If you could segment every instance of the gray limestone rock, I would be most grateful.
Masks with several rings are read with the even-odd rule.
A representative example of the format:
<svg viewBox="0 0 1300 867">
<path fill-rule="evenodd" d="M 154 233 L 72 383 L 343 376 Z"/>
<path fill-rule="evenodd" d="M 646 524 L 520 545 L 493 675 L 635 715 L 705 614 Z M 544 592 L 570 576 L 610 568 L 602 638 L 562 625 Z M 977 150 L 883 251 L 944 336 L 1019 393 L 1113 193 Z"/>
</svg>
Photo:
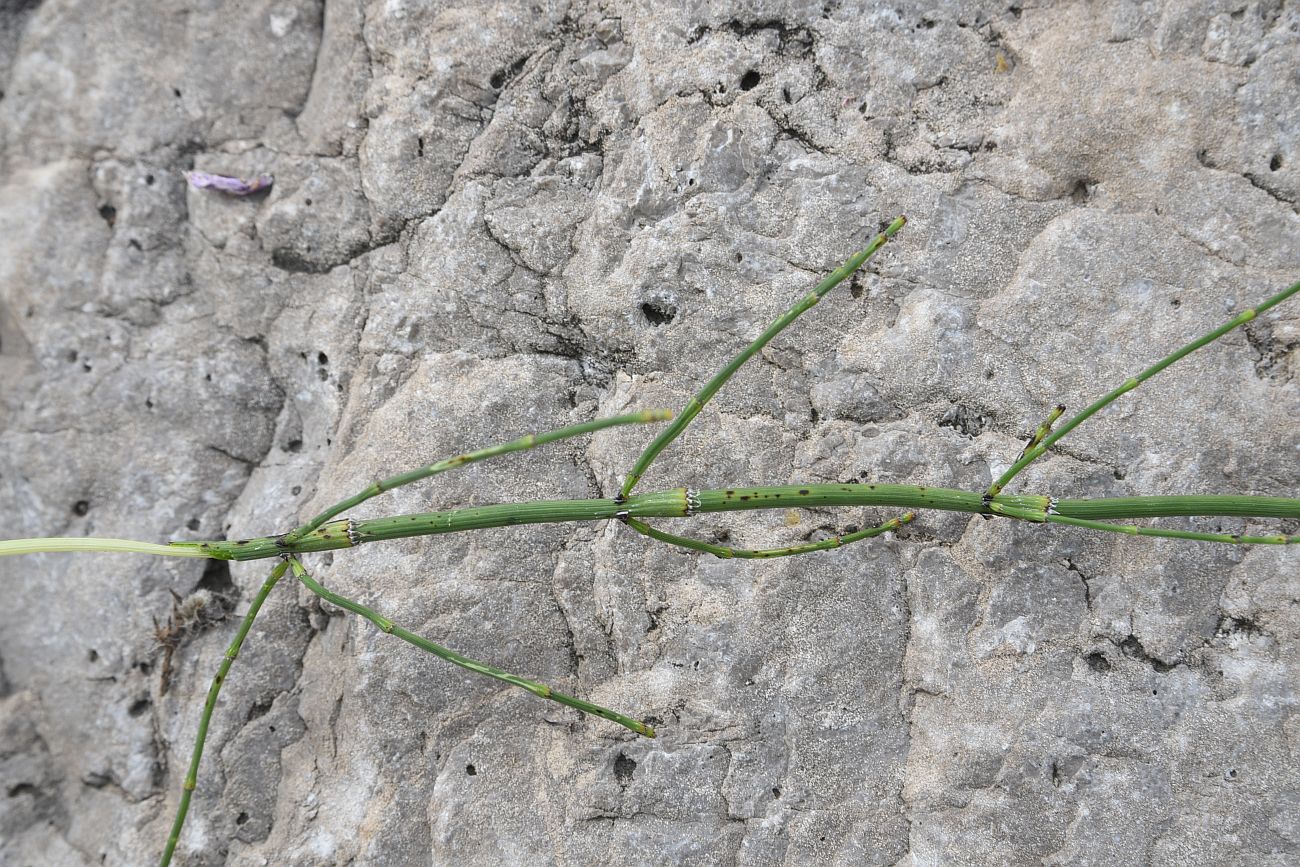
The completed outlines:
<svg viewBox="0 0 1300 867">
<path fill-rule="evenodd" d="M 744 368 L 652 471 L 642 487 L 887 480 L 982 490 L 1017 454 L 1023 437 L 1057 401 L 1078 408 L 1169 351 L 1300 276 L 1300 9 L 1294 2 L 840 3 L 439 2 L 76 3 L 0 3 L 0 514 L 5 536 L 96 535 L 154 540 L 250 537 L 282 531 L 379 476 L 518 435 L 636 408 L 679 407 L 719 366 L 896 213 L 911 219 L 895 243 Z M 620 525 L 542 525 L 409 540 L 308 558 L 319 580 L 446 646 L 656 723 L 653 741 L 441 663 L 284 581 L 253 628 L 218 704 L 178 862 L 190 865 L 319 864 L 1296 864 L 1300 859 L 1300 558 L 1294 549 L 1203 546 L 925 512 L 905 531 L 835 552 L 764 562 L 723 561 L 648 543 Z M 80 865 L 150 863 L 165 841 L 209 681 L 267 567 L 104 554 L 0 559 L 0 862 Z M 1072 496 L 1208 492 L 1298 494 L 1300 479 L 1300 304 L 1292 302 L 1193 356 L 1085 425 L 1016 482 L 1022 490 Z M 624 428 L 473 466 L 362 506 L 361 517 L 524 499 L 611 496 L 651 432 Z M 883 510 L 721 513 L 664 528 L 746 547 L 794 544 L 888 517 Z M 276 177 L 271 190 L 242 199 L 186 187 L 184 170 Z M 1269 522 L 1167 519 L 1164 526 L 1243 529 Z"/>
</svg>

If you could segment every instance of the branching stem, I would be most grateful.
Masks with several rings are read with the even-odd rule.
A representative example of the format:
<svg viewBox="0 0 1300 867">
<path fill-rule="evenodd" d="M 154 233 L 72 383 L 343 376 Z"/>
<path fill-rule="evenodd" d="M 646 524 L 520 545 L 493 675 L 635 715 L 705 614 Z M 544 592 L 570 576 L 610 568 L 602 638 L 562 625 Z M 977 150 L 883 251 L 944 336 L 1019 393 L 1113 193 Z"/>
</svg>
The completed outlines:
<svg viewBox="0 0 1300 867">
<path fill-rule="evenodd" d="M 905 225 L 901 216 L 779 318 L 714 376 L 641 454 L 616 497 L 489 505 L 363 520 L 336 519 L 346 511 L 382 493 L 473 462 L 620 425 L 671 420 L 671 412 L 653 410 L 586 422 L 466 453 L 377 481 L 285 535 L 231 541 L 177 542 L 167 545 L 112 539 L 27 539 L 0 541 L 0 556 L 42 552 L 79 551 L 122 552 L 229 560 L 281 558 L 255 596 L 209 688 L 178 808 L 160 864 L 167 867 L 177 846 L 195 786 L 207 732 L 222 684 L 268 594 L 288 569 L 313 592 L 333 604 L 364 617 L 381 630 L 452 663 L 583 712 L 602 717 L 639 734 L 654 738 L 654 731 L 643 722 L 459 654 L 394 624 L 386 617 L 321 585 L 298 559 L 301 554 L 400 538 L 526 524 L 617 519 L 648 538 L 725 558 L 762 559 L 828 550 L 895 530 L 914 519 L 914 510 L 944 510 L 1140 536 L 1236 544 L 1300 544 L 1300 536 L 1223 534 L 1114 524 L 1113 520 L 1177 516 L 1208 516 L 1300 519 L 1300 499 L 1260 496 L 1209 495 L 1066 499 L 1030 494 L 1004 495 L 1004 486 L 1062 437 L 1109 404 L 1174 363 L 1299 292 L 1298 282 L 1133 376 L 1051 432 L 1065 408 L 1058 405 L 1038 427 L 1016 461 L 982 494 L 944 488 L 885 483 L 784 485 L 698 490 L 683 488 L 633 495 L 632 491 L 657 456 L 678 437 L 736 371 L 796 319 L 862 265 Z M 755 550 L 716 545 L 654 529 L 643 518 L 688 518 L 701 513 L 801 507 L 870 506 L 909 510 L 879 525 L 815 542 Z"/>
</svg>

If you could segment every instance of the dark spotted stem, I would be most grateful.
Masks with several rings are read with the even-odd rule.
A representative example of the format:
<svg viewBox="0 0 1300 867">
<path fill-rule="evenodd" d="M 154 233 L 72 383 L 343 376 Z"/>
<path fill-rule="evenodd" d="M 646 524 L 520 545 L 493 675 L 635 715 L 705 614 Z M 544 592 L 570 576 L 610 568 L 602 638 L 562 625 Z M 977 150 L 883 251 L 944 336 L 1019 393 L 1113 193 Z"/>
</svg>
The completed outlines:
<svg viewBox="0 0 1300 867">
<path fill-rule="evenodd" d="M 160 860 L 161 867 L 168 867 L 178 842 L 185 821 L 193 791 L 196 787 L 198 771 L 210 722 L 221 688 L 264 601 L 290 565 L 282 561 L 275 566 L 253 600 L 209 687 L 189 765 L 184 781 L 180 800 L 170 834 Z"/>
<path fill-rule="evenodd" d="M 906 224 L 906 217 L 900 216 L 894 220 L 864 248 L 824 279 L 807 295 L 773 322 L 760 336 L 735 357 L 698 392 L 670 425 L 656 437 L 640 456 L 621 488 L 620 497 L 626 498 L 643 476 L 648 467 L 667 446 L 677 439 L 708 402 L 741 366 L 802 314 L 815 305 L 832 289 L 856 271 L 895 235 Z"/>
<path fill-rule="evenodd" d="M 1262 313 L 1300 292 L 1300 281 L 1254 307 L 1244 310 L 1231 320 L 1201 337 L 1187 344 L 1126 381 L 1065 422 L 1054 432 L 1027 447 L 1018 460 L 987 489 L 987 496 L 997 496 L 1013 478 L 1049 449 L 1054 444 L 1083 422 L 1121 396 L 1135 389 L 1141 384 L 1191 353 L 1215 341 L 1227 333 L 1252 320 Z"/>
<path fill-rule="evenodd" d="M 623 521 L 639 533 L 653 539 L 684 548 L 712 554 L 720 559 L 765 559 L 796 555 L 838 548 L 861 540 L 875 537 L 893 531 L 914 520 L 914 513 L 908 512 L 880 525 L 846 534 L 836 535 L 821 541 L 797 545 L 762 549 L 742 549 L 717 545 L 660 531 L 637 519 L 628 518 Z"/>
<path fill-rule="evenodd" d="M 523 689 L 535 695 L 614 722 L 638 734 L 652 738 L 656 736 L 654 730 L 647 724 L 601 706 L 554 690 L 550 687 L 467 657 L 424 638 L 403 628 L 377 612 L 327 589 L 312 577 L 297 558 L 291 558 L 289 562 L 295 577 L 313 592 L 330 603 L 359 615 L 368 620 L 383 632 L 392 635 L 440 658 L 466 669 Z"/>
<path fill-rule="evenodd" d="M 537 434 L 531 434 L 509 442 L 495 445 L 463 454 L 389 477 L 373 483 L 357 494 L 333 505 L 307 523 L 282 537 L 286 547 L 313 532 L 338 515 L 382 493 L 464 465 L 492 457 L 529 449 L 552 442 L 622 425 L 662 422 L 672 419 L 672 412 L 665 410 L 647 410 L 641 412 L 596 420 Z"/>
</svg>

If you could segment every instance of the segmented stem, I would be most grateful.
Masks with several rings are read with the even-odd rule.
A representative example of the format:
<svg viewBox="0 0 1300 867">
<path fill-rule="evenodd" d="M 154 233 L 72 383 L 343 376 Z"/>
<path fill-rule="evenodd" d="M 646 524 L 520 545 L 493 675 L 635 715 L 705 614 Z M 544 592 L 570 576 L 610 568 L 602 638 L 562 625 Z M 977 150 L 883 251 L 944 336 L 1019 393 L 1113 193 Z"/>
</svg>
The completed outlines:
<svg viewBox="0 0 1300 867">
<path fill-rule="evenodd" d="M 1054 444 L 1080 424 L 1124 394 L 1135 389 L 1141 384 L 1191 353 L 1211 343 L 1230 331 L 1252 320 L 1262 313 L 1300 292 L 1300 281 L 1254 307 L 1243 311 L 1228 322 L 1182 347 L 1126 381 L 1071 418 L 1054 432 L 1023 452 L 1021 457 L 987 489 L 987 496 L 998 495 L 1012 479 Z"/>
<path fill-rule="evenodd" d="M 179 840 L 189 807 L 192 793 L 196 787 L 198 770 L 203 752 L 208 729 L 220 690 L 250 628 L 266 598 L 290 565 L 282 561 L 275 566 L 253 600 L 221 662 L 209 688 L 190 761 L 173 825 L 160 861 L 161 867 L 168 867 Z"/>
<path fill-rule="evenodd" d="M 758 352 L 778 334 L 814 305 L 833 288 L 856 271 L 905 225 L 906 217 L 899 216 L 864 248 L 824 279 L 807 295 L 773 322 L 761 335 L 734 358 L 720 371 L 692 398 L 670 426 L 660 433 L 642 453 L 621 488 L 620 497 L 627 497 L 659 454 L 678 437 L 709 401 L 742 365 Z"/>
<path fill-rule="evenodd" d="M 652 423 L 670 420 L 673 414 L 667 410 L 646 410 L 640 412 L 586 422 L 538 434 L 530 434 L 515 440 L 466 453 L 389 477 L 373 483 L 358 493 L 331 506 L 307 523 L 284 536 L 283 541 L 290 544 L 311 533 L 336 516 L 384 492 L 424 479 L 442 472 L 492 457 L 534 448 L 548 443 L 622 425 Z"/>
<path fill-rule="evenodd" d="M 871 483 L 867 484 L 793 485 L 699 490 L 677 489 L 636 495 L 621 501 L 616 499 L 555 500 L 489 505 L 360 521 L 342 520 L 328 523 L 295 544 L 285 546 L 279 537 L 262 537 L 251 540 L 173 543 L 197 548 L 215 559 L 245 560 L 346 548 L 369 542 L 517 525 L 631 518 L 682 518 L 701 513 L 794 507 L 879 506 L 913 510 L 952 511 L 1045 522 L 1050 514 L 1097 520 L 1171 516 L 1225 516 L 1275 518 L 1300 518 L 1300 499 L 1261 496 L 1199 495 L 1056 500 L 1042 495 L 1001 495 L 994 497 L 953 489 L 922 486 Z"/>
<path fill-rule="evenodd" d="M 526 690 L 535 695 L 614 722 L 638 734 L 651 738 L 655 737 L 655 731 L 647 724 L 601 706 L 554 690 L 547 685 L 524 678 L 470 658 L 446 648 L 396 625 L 389 619 L 369 608 L 327 589 L 312 577 L 297 558 L 290 558 L 289 563 L 296 578 L 313 592 L 335 605 L 362 616 L 380 629 L 442 659 L 469 670 Z"/>
</svg>

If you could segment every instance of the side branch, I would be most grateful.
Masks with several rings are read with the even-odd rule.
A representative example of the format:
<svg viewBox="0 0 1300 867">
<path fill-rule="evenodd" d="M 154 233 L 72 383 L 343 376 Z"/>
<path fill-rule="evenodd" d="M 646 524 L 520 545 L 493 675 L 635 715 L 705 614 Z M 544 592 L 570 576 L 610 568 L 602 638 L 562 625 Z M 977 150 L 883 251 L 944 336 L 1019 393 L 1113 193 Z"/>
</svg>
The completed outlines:
<svg viewBox="0 0 1300 867">
<path fill-rule="evenodd" d="M 464 465 L 492 457 L 529 449 L 552 442 L 622 425 L 652 423 L 666 421 L 672 418 L 671 410 L 647 410 L 642 412 L 595 420 L 539 434 L 530 434 L 510 442 L 495 445 L 463 454 L 389 477 L 373 483 L 358 493 L 333 505 L 307 523 L 285 535 L 282 540 L 286 551 L 290 546 L 340 514 L 382 493 Z"/>
<path fill-rule="evenodd" d="M 196 788 L 198 770 L 204 750 L 207 733 L 221 688 L 263 603 L 290 565 L 282 561 L 275 566 L 252 601 L 211 683 L 200 719 L 196 738 L 171 831 L 160 861 L 161 867 L 168 867 L 178 842 L 187 815 L 192 793 Z"/>
<path fill-rule="evenodd" d="M 619 499 L 628 497 L 649 466 L 662 451 L 678 437 L 709 401 L 741 366 L 802 314 L 812 307 L 833 288 L 856 271 L 905 225 L 907 218 L 900 216 L 894 220 L 864 248 L 828 276 L 807 295 L 773 322 L 760 336 L 737 355 L 694 396 L 670 426 L 658 435 L 640 456 L 621 488 Z"/>
<path fill-rule="evenodd" d="M 1126 381 L 1065 422 L 1057 430 L 1026 449 L 1018 460 L 987 489 L 987 496 L 997 496 L 1013 478 L 1073 429 L 1112 402 L 1191 353 L 1213 342 L 1234 329 L 1254 319 L 1257 315 L 1286 300 L 1300 291 L 1300 281 L 1252 308 L 1245 310 L 1228 322 L 1177 350 Z"/>
<path fill-rule="evenodd" d="M 547 685 L 527 679 L 457 653 L 394 624 L 391 620 L 364 606 L 327 589 L 312 577 L 297 558 L 290 558 L 289 563 L 296 578 L 313 592 L 335 605 L 359 615 L 368 620 L 382 631 L 460 667 L 526 690 L 535 695 L 614 722 L 638 734 L 651 738 L 655 737 L 655 732 L 649 725 L 599 705 L 555 691 Z"/>
<path fill-rule="evenodd" d="M 899 529 L 903 525 L 911 522 L 915 517 L 914 513 L 907 512 L 880 525 L 849 533 L 836 535 L 822 541 L 790 546 L 761 549 L 742 549 L 717 545 L 660 531 L 643 522 L 633 518 L 622 519 L 626 524 L 637 532 L 649 538 L 687 549 L 709 553 L 721 559 L 767 559 L 835 549 L 864 539 L 871 538 Z"/>
</svg>

